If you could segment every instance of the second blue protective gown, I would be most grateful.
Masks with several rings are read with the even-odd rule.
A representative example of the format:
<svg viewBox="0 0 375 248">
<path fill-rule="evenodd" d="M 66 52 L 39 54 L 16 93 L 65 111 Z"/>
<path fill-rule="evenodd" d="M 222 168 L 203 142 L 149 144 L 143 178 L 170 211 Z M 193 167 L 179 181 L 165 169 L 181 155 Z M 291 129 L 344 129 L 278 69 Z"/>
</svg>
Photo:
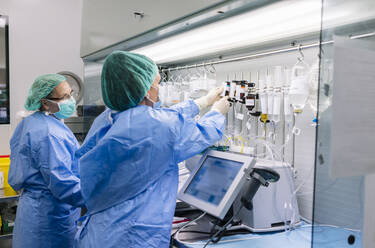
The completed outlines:
<svg viewBox="0 0 375 248">
<path fill-rule="evenodd" d="M 76 223 L 80 214 L 80 207 L 84 205 L 82 196 L 78 171 L 78 160 L 74 157 L 79 145 L 73 134 L 64 123 L 52 116 L 47 116 L 41 112 L 37 112 L 22 121 L 17 127 L 10 141 L 11 155 L 11 161 L 8 181 L 14 190 L 23 190 L 18 203 L 13 239 L 12 248 L 68 248 L 74 246 L 74 236 L 77 230 Z"/>
<path fill-rule="evenodd" d="M 113 113 L 109 110 L 104 111 L 95 121 L 82 147 L 77 153 L 80 158 L 80 170 L 83 198 L 87 201 L 88 215 L 76 237 L 77 247 L 97 247 L 116 248 L 120 247 L 139 248 L 151 247 L 165 248 L 169 246 L 171 228 L 177 195 L 178 179 L 178 163 L 190 157 L 195 155 L 222 138 L 222 134 L 225 124 L 225 118 L 222 114 L 215 111 L 210 111 L 197 122 L 193 119 L 199 112 L 198 106 L 192 101 L 188 101 L 168 109 L 155 109 L 142 105 L 117 113 Z"/>
</svg>

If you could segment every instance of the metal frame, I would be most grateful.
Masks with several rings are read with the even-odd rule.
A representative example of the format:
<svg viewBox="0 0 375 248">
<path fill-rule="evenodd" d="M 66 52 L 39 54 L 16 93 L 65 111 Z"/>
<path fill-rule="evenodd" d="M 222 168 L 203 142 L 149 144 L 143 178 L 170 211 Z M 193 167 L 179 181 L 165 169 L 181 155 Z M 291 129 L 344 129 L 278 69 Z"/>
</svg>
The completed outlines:
<svg viewBox="0 0 375 248">
<path fill-rule="evenodd" d="M 5 57 L 6 75 L 6 79 L 7 89 L 8 99 L 7 114 L 8 120 L 4 122 L 0 122 L 0 124 L 10 124 L 10 86 L 9 59 L 9 17 L 4 15 L 0 15 L 0 17 L 5 19 L 5 28 L 4 26 L 5 32 L 5 51 L 6 59 Z"/>
<path fill-rule="evenodd" d="M 62 71 L 57 73 L 64 76 L 67 75 L 73 78 L 77 83 L 80 89 L 78 93 L 77 99 L 75 99 L 77 103 L 79 103 L 83 97 L 84 86 L 83 82 L 79 76 L 72 72 L 68 71 Z"/>
<path fill-rule="evenodd" d="M 178 196 L 179 199 L 200 209 L 207 212 L 209 214 L 221 219 L 223 219 L 228 210 L 233 203 L 235 199 L 245 183 L 248 170 L 255 166 L 255 159 L 249 156 L 242 155 L 225 152 L 222 152 L 210 150 L 202 157 L 199 163 L 199 166 L 196 167 L 192 173 L 189 178 L 181 189 Z M 243 163 L 242 167 L 238 172 L 235 178 L 232 182 L 220 203 L 217 205 L 212 204 L 186 193 L 185 192 L 195 176 L 204 164 L 205 161 L 208 156 L 215 157 L 221 159 L 230 160 Z"/>
</svg>

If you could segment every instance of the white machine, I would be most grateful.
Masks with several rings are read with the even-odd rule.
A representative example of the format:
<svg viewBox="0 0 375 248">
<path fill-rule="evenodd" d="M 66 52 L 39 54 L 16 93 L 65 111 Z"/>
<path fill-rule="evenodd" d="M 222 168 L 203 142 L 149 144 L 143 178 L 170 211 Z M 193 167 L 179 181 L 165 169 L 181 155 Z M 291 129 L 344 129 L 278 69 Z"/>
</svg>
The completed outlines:
<svg viewBox="0 0 375 248">
<path fill-rule="evenodd" d="M 266 160 L 257 160 L 255 167 L 261 166 L 275 170 L 280 176 L 278 181 L 269 185 L 268 187 L 260 187 L 258 191 L 255 195 L 252 201 L 253 208 L 250 212 L 247 208 L 242 208 L 238 215 L 238 217 L 242 224 L 231 229 L 238 229 L 240 228 L 247 229 L 253 232 L 268 232 L 282 230 L 287 226 L 293 226 L 301 224 L 298 206 L 295 194 L 293 194 L 295 189 L 294 184 L 292 168 L 286 164 L 281 162 Z M 234 213 L 240 208 L 240 194 L 237 198 L 234 204 Z"/>
<path fill-rule="evenodd" d="M 265 187 L 258 187 L 250 194 L 254 193 L 250 206 L 244 207 L 243 199 L 249 196 L 249 187 L 252 181 L 241 179 L 240 185 L 237 177 L 237 181 L 230 179 L 229 174 L 222 175 L 215 173 L 210 175 L 209 170 L 205 170 L 205 177 L 200 176 L 203 167 L 208 166 L 204 164 L 208 155 L 194 157 L 186 162 L 186 166 L 192 173 L 182 188 L 179 193 L 179 199 L 208 213 L 221 219 L 230 211 L 235 215 L 234 221 L 239 224 L 231 226 L 230 230 L 241 229 L 246 229 L 252 232 L 269 232 L 283 230 L 288 226 L 300 225 L 300 216 L 296 197 L 293 193 L 295 189 L 294 184 L 292 168 L 288 164 L 276 161 L 258 159 L 255 164 L 255 159 L 249 156 L 224 152 L 210 151 L 211 156 L 215 156 L 220 155 L 220 159 L 233 159 L 248 158 L 252 165 L 243 168 L 267 168 L 278 173 L 279 179 Z M 226 196 L 219 199 L 225 199 L 219 205 L 211 204 L 207 202 L 209 198 L 203 199 L 197 199 L 189 194 L 189 188 L 198 179 L 205 180 L 204 184 L 206 189 L 210 188 L 213 192 L 221 189 L 216 185 L 231 185 L 230 191 L 226 191 Z M 212 178 L 217 179 L 210 182 L 207 178 Z M 236 191 L 233 185 L 239 187 Z M 231 162 L 226 165 L 231 167 Z"/>
</svg>

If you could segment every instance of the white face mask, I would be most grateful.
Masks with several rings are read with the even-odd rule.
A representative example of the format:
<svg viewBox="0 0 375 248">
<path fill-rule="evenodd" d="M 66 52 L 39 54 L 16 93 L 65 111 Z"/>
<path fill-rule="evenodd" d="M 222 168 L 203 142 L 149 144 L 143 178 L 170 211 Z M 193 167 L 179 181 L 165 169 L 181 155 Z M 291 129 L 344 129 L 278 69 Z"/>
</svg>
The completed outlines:
<svg viewBox="0 0 375 248">
<path fill-rule="evenodd" d="M 156 108 L 160 108 L 162 104 L 162 102 L 161 102 L 159 97 L 158 96 L 158 101 L 154 102 L 156 101 L 150 100 L 152 99 L 148 96 L 145 96 L 145 98 L 151 105 L 151 107 Z"/>
<path fill-rule="evenodd" d="M 161 97 L 157 96 L 157 101 L 152 100 L 148 92 L 146 96 L 145 97 L 145 98 L 150 104 L 151 102 L 151 107 L 156 108 L 160 108 L 161 104 L 160 98 Z M 151 84 L 151 88 L 152 88 L 156 90 L 158 90 L 158 88 L 152 85 Z"/>
</svg>

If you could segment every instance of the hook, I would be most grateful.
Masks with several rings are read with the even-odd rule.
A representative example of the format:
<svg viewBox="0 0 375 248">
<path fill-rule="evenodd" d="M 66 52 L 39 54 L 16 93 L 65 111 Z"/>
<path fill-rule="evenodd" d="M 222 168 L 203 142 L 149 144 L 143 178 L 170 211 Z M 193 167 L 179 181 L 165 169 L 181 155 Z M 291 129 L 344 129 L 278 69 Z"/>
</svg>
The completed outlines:
<svg viewBox="0 0 375 248">
<path fill-rule="evenodd" d="M 171 75 L 171 68 L 166 69 L 168 70 L 168 83 L 171 83 L 173 80 L 173 75 Z"/>
<path fill-rule="evenodd" d="M 176 82 L 180 84 L 181 82 L 182 84 L 183 79 L 182 74 L 180 71 L 177 75 L 176 80 Z M 183 68 L 181 67 L 177 67 L 177 70 L 181 70 Z"/>
<path fill-rule="evenodd" d="M 212 63 L 203 63 L 203 66 L 206 71 L 212 74 L 215 74 L 216 72 L 216 70 Z M 211 69 L 206 67 L 208 65 L 210 65 L 212 69 L 211 71 Z"/>
<path fill-rule="evenodd" d="M 204 61 L 203 63 L 203 67 L 206 72 L 210 72 L 206 67 L 206 63 Z"/>
<path fill-rule="evenodd" d="M 162 69 L 161 73 L 162 71 L 161 80 L 162 82 L 166 82 L 167 76 L 164 69 Z"/>
<path fill-rule="evenodd" d="M 203 63 L 199 65 L 197 64 L 195 65 L 196 71 L 197 71 L 199 76 L 201 77 L 203 75 L 203 71 L 205 74 L 205 67 L 204 69 L 205 63 Z M 198 69 L 198 67 L 203 67 L 203 70 Z"/>
<path fill-rule="evenodd" d="M 184 69 L 186 70 L 185 79 L 187 81 L 189 81 L 189 78 L 191 73 L 187 64 Z"/>
<path fill-rule="evenodd" d="M 212 62 L 210 65 L 213 70 L 214 71 L 209 71 L 213 74 L 217 73 L 216 72 L 216 69 L 213 64 Z"/>
<path fill-rule="evenodd" d="M 302 51 L 302 44 L 299 44 L 298 50 L 301 56 L 302 57 L 300 57 L 297 59 L 301 61 L 304 60 L 304 55 Z"/>
<path fill-rule="evenodd" d="M 195 63 L 194 67 L 197 74 L 197 76 L 201 77 L 200 76 L 200 72 L 197 67 L 199 66 L 196 64 Z"/>
</svg>

